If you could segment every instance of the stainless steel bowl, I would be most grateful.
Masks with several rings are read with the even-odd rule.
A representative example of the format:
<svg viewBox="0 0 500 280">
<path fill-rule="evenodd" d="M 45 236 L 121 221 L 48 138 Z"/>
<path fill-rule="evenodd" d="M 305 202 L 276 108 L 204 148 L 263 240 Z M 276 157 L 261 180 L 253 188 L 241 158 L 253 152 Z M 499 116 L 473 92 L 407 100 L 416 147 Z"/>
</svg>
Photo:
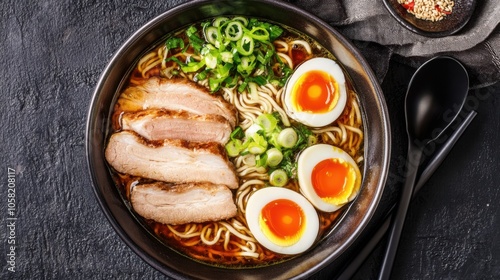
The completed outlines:
<svg viewBox="0 0 500 280">
<path fill-rule="evenodd" d="M 390 130 L 387 110 L 381 89 L 374 74 L 365 60 L 352 44 L 334 29 L 316 17 L 285 2 L 258 0 L 253 1 L 233 0 L 221 1 L 193 1 L 176 7 L 162 14 L 149 22 L 132 35 L 115 54 L 104 71 L 96 87 L 88 116 L 86 135 L 86 149 L 90 174 L 97 199 L 104 213 L 118 234 L 128 246 L 149 264 L 165 274 L 179 279 L 190 278 L 213 279 L 278 279 L 301 278 L 310 276 L 334 261 L 351 245 L 364 229 L 375 211 L 383 191 L 388 172 L 390 152 Z M 284 262 L 257 268 L 229 269 L 203 264 L 182 255 L 164 245 L 136 219 L 121 196 L 112 179 L 104 157 L 104 148 L 106 143 L 111 111 L 128 72 L 132 66 L 143 53 L 168 33 L 191 23 L 221 15 L 240 15 L 262 18 L 289 26 L 308 35 L 330 50 L 338 59 L 354 82 L 354 86 L 359 95 L 364 120 L 365 140 L 365 163 L 363 185 L 359 196 L 345 211 L 341 221 L 322 241 L 305 253 Z"/>
</svg>

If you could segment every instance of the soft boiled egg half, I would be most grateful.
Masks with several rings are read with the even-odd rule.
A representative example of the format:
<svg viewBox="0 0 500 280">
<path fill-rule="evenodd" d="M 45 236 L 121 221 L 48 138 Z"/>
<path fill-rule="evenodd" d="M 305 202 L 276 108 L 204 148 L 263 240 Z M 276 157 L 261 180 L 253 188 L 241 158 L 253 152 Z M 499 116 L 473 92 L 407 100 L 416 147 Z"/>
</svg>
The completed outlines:
<svg viewBox="0 0 500 280">
<path fill-rule="evenodd" d="M 256 239 L 261 245 L 274 252 L 282 254 L 297 254 L 305 251 L 312 246 L 317 237 L 319 229 L 319 219 L 316 211 L 309 201 L 300 194 L 289 189 L 278 187 L 266 187 L 257 191 L 249 198 L 246 209 L 246 219 L 250 230 Z"/>
<path fill-rule="evenodd" d="M 345 77 L 340 66 L 333 60 L 326 58 L 312 58 L 299 65 L 291 76 L 286 85 L 284 97 L 284 104 L 289 116 L 299 122 L 312 127 L 321 127 L 329 124 L 335 121 L 342 113 L 346 105 L 347 97 L 345 81 Z"/>
<path fill-rule="evenodd" d="M 355 198 L 359 192 L 362 180 L 360 171 L 356 163 L 351 156 L 341 149 L 331 145 L 323 144 L 318 144 L 306 148 L 299 156 L 298 160 L 297 173 L 300 189 L 304 196 L 318 209 L 325 212 L 334 212 Z"/>
</svg>

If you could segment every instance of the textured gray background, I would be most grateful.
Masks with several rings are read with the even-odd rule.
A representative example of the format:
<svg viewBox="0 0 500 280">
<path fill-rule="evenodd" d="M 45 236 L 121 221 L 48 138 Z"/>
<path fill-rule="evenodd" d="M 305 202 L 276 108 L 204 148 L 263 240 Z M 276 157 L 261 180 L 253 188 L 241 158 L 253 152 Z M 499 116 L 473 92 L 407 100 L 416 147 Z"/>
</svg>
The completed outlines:
<svg viewBox="0 0 500 280">
<path fill-rule="evenodd" d="M 115 51 L 141 25 L 181 1 L 156 1 L 152 3 L 128 1 L 35 1 L 23 1 L 3 0 L 0 5 L 0 101 L 1 123 L 0 214 L 2 221 L 0 228 L 1 279 L 154 279 L 165 277 L 144 262 L 119 239 L 100 210 L 93 193 L 85 158 L 84 135 L 86 115 L 94 87 L 102 70 Z M 473 98 L 468 106 L 477 110 L 479 114 L 443 165 L 413 203 L 394 270 L 395 279 L 496 279 L 500 277 L 499 213 L 500 187 L 499 133 L 500 129 L 499 96 L 500 88 L 499 84 L 469 92 Z M 397 174 L 406 149 L 404 129 L 403 104 L 406 87 L 414 69 L 398 63 L 396 58 L 387 63 L 381 60 L 374 68 L 381 79 L 385 76 L 383 87 L 390 111 L 393 133 L 392 173 Z M 7 171 L 8 167 L 16 169 L 16 197 L 17 201 L 16 222 L 16 273 L 6 272 L 7 236 Z M 373 229 L 398 194 L 399 181 L 390 180 L 379 211 L 369 229 Z M 380 263 L 382 253 L 378 248 L 355 277 L 361 279 L 374 278 Z M 367 232 L 347 253 L 352 256 L 361 247 Z M 378 51 L 383 57 L 384 51 L 374 46 L 362 43 L 363 51 Z M 336 274 L 327 269 L 314 278 L 328 279 Z"/>
</svg>

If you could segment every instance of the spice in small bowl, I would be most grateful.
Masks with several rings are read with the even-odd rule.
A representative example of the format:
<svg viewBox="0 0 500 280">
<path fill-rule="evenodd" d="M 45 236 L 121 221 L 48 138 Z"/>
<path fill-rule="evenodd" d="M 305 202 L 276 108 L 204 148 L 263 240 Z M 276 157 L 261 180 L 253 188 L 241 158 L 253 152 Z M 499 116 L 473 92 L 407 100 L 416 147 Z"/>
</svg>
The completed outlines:
<svg viewBox="0 0 500 280">
<path fill-rule="evenodd" d="M 452 13 L 453 7 L 455 3 L 451 0 L 397 0 L 409 13 L 413 14 L 416 18 L 424 20 L 433 21 L 440 21 L 446 16 Z"/>
</svg>

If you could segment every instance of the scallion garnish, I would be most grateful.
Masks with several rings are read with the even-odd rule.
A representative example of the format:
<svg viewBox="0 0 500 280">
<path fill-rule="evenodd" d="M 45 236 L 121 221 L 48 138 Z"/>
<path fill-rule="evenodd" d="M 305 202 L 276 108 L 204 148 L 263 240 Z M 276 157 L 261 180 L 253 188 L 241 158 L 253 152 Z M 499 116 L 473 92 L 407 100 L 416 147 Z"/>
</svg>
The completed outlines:
<svg viewBox="0 0 500 280">
<path fill-rule="evenodd" d="M 165 43 L 167 50 L 182 48 L 189 60 L 184 62 L 180 61 L 174 57 L 168 57 L 166 61 L 173 61 L 178 64 L 183 72 L 188 73 L 202 71 L 205 73 L 196 75 L 197 80 L 208 80 L 209 89 L 213 92 L 218 90 L 222 87 L 233 87 L 238 85 L 238 92 L 250 90 L 251 82 L 261 86 L 267 83 L 283 86 L 289 74 L 287 67 L 277 55 L 272 42 L 284 32 L 281 27 L 254 19 L 250 19 L 240 16 L 231 18 L 225 17 L 219 17 L 210 22 L 203 22 L 198 28 L 194 25 L 186 29 L 185 33 L 187 40 L 183 41 L 180 37 L 170 37 Z M 254 74 L 259 71 L 259 75 Z"/>
<path fill-rule="evenodd" d="M 243 132 L 242 127 L 237 127 L 231 134 L 229 143 L 226 145 L 226 149 L 231 157 L 251 154 L 255 156 L 256 161 L 256 165 L 268 168 L 268 173 L 272 174 L 275 170 L 279 169 L 286 173 L 287 178 L 295 178 L 296 166 L 295 158 L 298 153 L 309 145 L 315 144 L 318 140 L 306 126 L 299 124 L 295 124 L 290 127 L 285 127 L 282 123 L 280 116 L 277 111 L 272 113 L 259 115 L 253 124 Z M 235 147 L 240 148 L 237 154 Z"/>
</svg>

